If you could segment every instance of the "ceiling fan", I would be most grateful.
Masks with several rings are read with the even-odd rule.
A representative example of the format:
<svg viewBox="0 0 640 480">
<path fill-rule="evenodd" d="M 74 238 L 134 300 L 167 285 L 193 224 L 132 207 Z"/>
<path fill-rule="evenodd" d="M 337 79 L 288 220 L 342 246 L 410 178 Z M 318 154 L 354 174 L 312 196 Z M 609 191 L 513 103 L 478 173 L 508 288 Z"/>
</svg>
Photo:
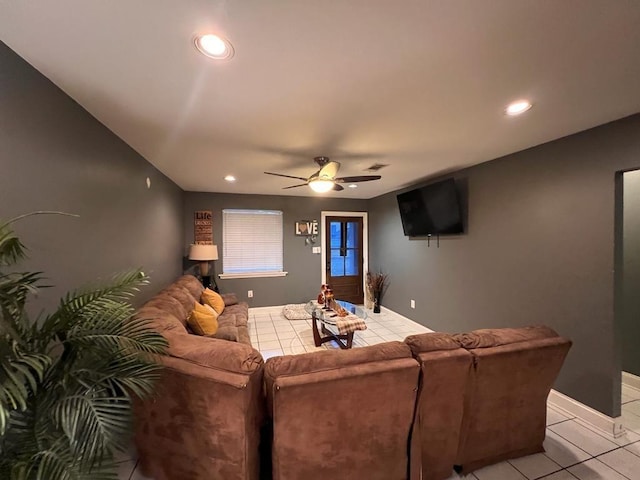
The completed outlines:
<svg viewBox="0 0 640 480">
<path fill-rule="evenodd" d="M 264 172 L 265 174 L 301 180 L 305 182 L 300 184 L 284 187 L 283 189 L 295 188 L 308 185 L 314 191 L 320 193 L 327 192 L 331 190 L 339 191 L 344 190 L 342 183 L 356 183 L 382 179 L 380 175 L 372 175 L 341 177 L 336 177 L 340 166 L 340 162 L 330 161 L 329 157 L 319 156 L 314 158 L 320 169 L 309 177 L 307 178 L 276 173 L 268 172 Z"/>
</svg>

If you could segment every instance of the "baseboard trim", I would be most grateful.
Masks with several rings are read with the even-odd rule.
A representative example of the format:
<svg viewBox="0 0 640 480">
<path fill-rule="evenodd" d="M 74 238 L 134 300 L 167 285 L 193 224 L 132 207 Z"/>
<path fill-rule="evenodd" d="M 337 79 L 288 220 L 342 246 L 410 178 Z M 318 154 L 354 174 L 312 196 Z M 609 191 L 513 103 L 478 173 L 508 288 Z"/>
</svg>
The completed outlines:
<svg viewBox="0 0 640 480">
<path fill-rule="evenodd" d="M 392 310 L 386 307 L 382 306 L 381 307 L 381 312 L 389 313 L 402 318 L 403 319 L 407 321 L 409 321 L 428 329 L 430 333 L 435 331 L 426 326 L 419 323 Z M 427 333 L 429 332 L 424 332 Z"/>
<path fill-rule="evenodd" d="M 581 403 L 555 390 L 551 390 L 548 401 L 553 407 L 566 412 L 571 416 L 576 417 L 593 429 L 605 436 L 610 437 L 617 438 L 625 434 L 625 429 L 622 422 L 622 417 L 618 417 L 612 418 Z"/>
<path fill-rule="evenodd" d="M 635 375 L 628 372 L 623 371 L 622 374 L 622 383 L 627 386 L 633 388 L 637 390 L 640 390 L 640 377 Z"/>
</svg>

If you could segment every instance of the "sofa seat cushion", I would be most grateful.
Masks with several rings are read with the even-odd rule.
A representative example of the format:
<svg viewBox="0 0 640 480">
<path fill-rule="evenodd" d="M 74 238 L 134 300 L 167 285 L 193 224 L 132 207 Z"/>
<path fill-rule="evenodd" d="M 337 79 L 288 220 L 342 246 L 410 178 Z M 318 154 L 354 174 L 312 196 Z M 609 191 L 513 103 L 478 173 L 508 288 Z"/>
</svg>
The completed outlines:
<svg viewBox="0 0 640 480">
<path fill-rule="evenodd" d="M 218 322 L 221 327 L 223 326 L 226 327 L 228 326 L 237 327 L 236 319 L 236 315 L 225 312 L 221 315 L 218 316 Z"/>
<path fill-rule="evenodd" d="M 462 347 L 467 349 L 496 347 L 510 344 L 556 337 L 558 337 L 557 332 L 546 326 L 527 326 L 529 327 L 514 328 L 481 329 L 466 333 L 456 334 L 452 336 Z"/>
<path fill-rule="evenodd" d="M 249 305 L 244 302 L 243 302 L 225 307 L 225 313 L 230 314 L 234 314 L 239 315 L 244 317 L 248 317 L 248 306 Z"/>
<path fill-rule="evenodd" d="M 209 335 L 210 337 L 229 341 L 238 342 L 239 336 L 238 328 L 234 326 L 228 325 L 223 326 L 219 326 L 217 330 L 213 335 Z"/>
</svg>

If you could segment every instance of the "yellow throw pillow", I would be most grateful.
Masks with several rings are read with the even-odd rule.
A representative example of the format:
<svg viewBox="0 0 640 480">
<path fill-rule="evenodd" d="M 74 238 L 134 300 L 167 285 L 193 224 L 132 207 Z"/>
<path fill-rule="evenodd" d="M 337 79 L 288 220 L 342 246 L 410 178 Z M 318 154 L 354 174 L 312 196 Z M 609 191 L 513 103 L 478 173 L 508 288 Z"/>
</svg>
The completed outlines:
<svg viewBox="0 0 640 480">
<path fill-rule="evenodd" d="M 219 315 L 223 313 L 225 306 L 223 298 L 219 294 L 208 288 L 206 288 L 201 295 L 201 300 L 203 304 L 211 306 L 216 312 Z"/>
<path fill-rule="evenodd" d="M 217 321 L 218 314 L 213 308 L 207 305 L 202 305 L 196 302 L 194 309 L 190 314 L 188 320 L 188 324 L 194 333 L 198 335 L 212 335 L 216 333 L 218 329 L 218 319 Z"/>
</svg>

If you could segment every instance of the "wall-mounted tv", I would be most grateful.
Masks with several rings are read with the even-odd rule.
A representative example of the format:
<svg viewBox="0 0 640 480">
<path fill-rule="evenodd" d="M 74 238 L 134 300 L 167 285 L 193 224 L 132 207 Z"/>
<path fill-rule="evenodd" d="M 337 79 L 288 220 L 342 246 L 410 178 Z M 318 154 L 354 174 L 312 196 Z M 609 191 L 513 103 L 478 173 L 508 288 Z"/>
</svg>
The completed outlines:
<svg viewBox="0 0 640 480">
<path fill-rule="evenodd" d="M 397 199 L 403 226 L 404 234 L 411 237 L 420 236 L 463 233 L 462 215 L 456 185 L 454 179 L 448 179 L 397 195 Z"/>
</svg>

